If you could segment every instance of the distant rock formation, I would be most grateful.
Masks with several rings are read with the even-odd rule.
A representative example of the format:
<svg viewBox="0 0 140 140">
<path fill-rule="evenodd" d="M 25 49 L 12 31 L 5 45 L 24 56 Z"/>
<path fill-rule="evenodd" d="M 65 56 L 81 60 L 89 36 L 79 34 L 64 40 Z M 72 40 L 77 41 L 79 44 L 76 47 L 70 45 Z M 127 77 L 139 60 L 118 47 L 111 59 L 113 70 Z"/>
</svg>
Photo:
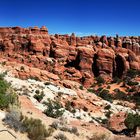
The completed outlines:
<svg viewBox="0 0 140 140">
<path fill-rule="evenodd" d="M 115 37 L 110 37 L 102 36 L 100 37 L 96 36 L 76 37 L 74 33 L 71 35 L 57 35 L 59 34 L 51 35 L 48 34 L 48 30 L 44 25 L 40 28 L 36 27 L 25 28 L 17 27 L 10 27 L 0 28 L 0 56 L 7 59 L 7 61 L 13 61 L 26 64 L 32 67 L 36 67 L 53 73 L 58 75 L 61 79 L 68 79 L 80 82 L 86 86 L 90 86 L 93 82 L 95 77 L 100 76 L 104 77 L 107 81 L 115 76 L 121 77 L 125 74 L 128 69 L 135 69 L 140 70 L 140 37 L 119 37 L 118 35 Z"/>
</svg>

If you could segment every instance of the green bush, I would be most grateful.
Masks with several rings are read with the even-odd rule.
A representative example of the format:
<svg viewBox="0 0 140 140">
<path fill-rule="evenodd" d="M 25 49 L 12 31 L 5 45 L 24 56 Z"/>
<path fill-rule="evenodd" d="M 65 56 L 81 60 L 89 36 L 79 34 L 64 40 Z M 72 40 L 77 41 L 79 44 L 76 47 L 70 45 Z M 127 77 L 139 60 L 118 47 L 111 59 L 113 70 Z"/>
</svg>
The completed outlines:
<svg viewBox="0 0 140 140">
<path fill-rule="evenodd" d="M 127 94 L 126 96 L 125 92 L 118 90 L 120 89 L 117 89 L 113 90 L 117 93 L 114 95 L 114 99 L 127 100 Z"/>
<path fill-rule="evenodd" d="M 136 128 L 139 127 L 140 127 L 140 115 L 136 114 L 129 113 L 127 116 L 127 119 L 126 117 L 124 124 L 125 122 L 125 124 L 128 129 L 129 130 L 130 130 L 135 133 L 136 133 Z"/>
<path fill-rule="evenodd" d="M 8 108 L 10 104 L 12 104 L 16 103 L 17 100 L 17 96 L 11 88 L 9 83 L 6 82 L 3 77 L 5 76 L 2 74 L 0 76 L 0 109 L 7 109 Z"/>
<path fill-rule="evenodd" d="M 112 87 L 109 85 L 105 88 L 110 89 Z"/>
<path fill-rule="evenodd" d="M 136 76 L 140 74 L 140 71 L 131 69 L 130 68 L 127 72 L 126 76 L 130 77 L 131 78 L 135 78 Z"/>
<path fill-rule="evenodd" d="M 41 92 L 38 90 L 36 90 L 35 93 L 38 94 Z"/>
<path fill-rule="evenodd" d="M 34 96 L 35 99 L 39 102 L 42 100 L 45 95 L 43 94 L 45 93 L 38 93 L 40 94 L 36 93 Z"/>
<path fill-rule="evenodd" d="M 104 84 L 105 82 L 105 81 L 101 76 L 97 76 L 99 77 L 96 77 L 97 84 Z"/>
<path fill-rule="evenodd" d="M 102 124 L 107 125 L 108 123 L 108 119 L 102 119 Z"/>
<path fill-rule="evenodd" d="M 128 80 L 127 85 L 131 86 L 138 85 L 140 83 L 133 81 L 129 81 Z"/>
<path fill-rule="evenodd" d="M 122 79 L 118 78 L 119 77 L 114 77 L 112 83 L 117 83 L 118 84 L 122 82 Z"/>
<path fill-rule="evenodd" d="M 140 92 L 139 92 L 135 94 L 132 94 L 134 95 L 130 97 L 131 100 L 136 103 L 136 106 L 140 106 Z"/>
<path fill-rule="evenodd" d="M 79 89 L 83 90 L 83 86 L 81 86 L 83 85 L 79 86 Z"/>
<path fill-rule="evenodd" d="M 34 76 L 30 76 L 29 79 L 36 80 L 36 81 L 40 81 L 40 79 L 38 77 Z"/>
<path fill-rule="evenodd" d="M 61 109 L 64 107 L 57 101 L 53 101 L 49 99 L 48 99 L 47 103 L 46 101 L 47 109 L 45 109 L 44 113 L 48 116 L 50 117 L 57 118 L 62 116 L 64 112 L 64 109 Z"/>
<path fill-rule="evenodd" d="M 45 85 L 50 85 L 52 83 L 48 81 L 43 84 Z"/>
<path fill-rule="evenodd" d="M 108 110 L 112 107 L 109 105 L 108 105 L 103 108 L 107 110 Z"/>
<path fill-rule="evenodd" d="M 28 137 L 32 140 L 44 140 L 51 135 L 51 131 L 50 130 L 48 131 L 46 130 L 45 125 L 42 124 L 41 120 L 37 119 L 30 118 L 30 119 L 26 117 L 25 117 L 23 121 L 22 122 L 23 127 L 27 129 L 25 130 L 28 134 Z"/>
<path fill-rule="evenodd" d="M 9 94 L 0 94 L 0 109 L 6 109 L 10 106 L 9 105 L 13 103 L 14 97 L 13 95 Z M 13 99 L 12 100 L 12 98 L 13 98 Z"/>
<path fill-rule="evenodd" d="M 126 92 L 136 92 L 136 89 L 134 88 L 128 88 L 127 87 Z"/>
<path fill-rule="evenodd" d="M 73 111 L 73 108 L 70 101 L 67 101 L 65 105 L 65 109 L 71 112 Z"/>
<path fill-rule="evenodd" d="M 95 93 L 95 90 L 91 88 L 87 89 L 88 92 Z"/>
<path fill-rule="evenodd" d="M 97 92 L 99 92 L 103 90 L 102 86 L 101 88 L 100 86 L 97 90 Z"/>
<path fill-rule="evenodd" d="M 112 102 L 112 96 L 113 95 L 109 94 L 109 90 L 104 89 L 102 90 L 101 91 L 97 93 L 97 95 L 105 100 L 110 101 L 108 102 Z"/>
<path fill-rule="evenodd" d="M 6 61 L 4 61 L 0 64 L 2 64 L 2 66 L 6 65 Z"/>
<path fill-rule="evenodd" d="M 21 65 L 20 70 L 23 71 L 25 70 L 23 65 L 22 67 Z"/>
<path fill-rule="evenodd" d="M 0 94 L 5 94 L 7 90 L 10 86 L 10 84 L 5 81 L 3 75 L 0 75 Z"/>
<path fill-rule="evenodd" d="M 105 113 L 105 116 L 108 118 L 110 118 L 110 116 L 112 113 L 110 110 L 109 111 Z"/>
</svg>

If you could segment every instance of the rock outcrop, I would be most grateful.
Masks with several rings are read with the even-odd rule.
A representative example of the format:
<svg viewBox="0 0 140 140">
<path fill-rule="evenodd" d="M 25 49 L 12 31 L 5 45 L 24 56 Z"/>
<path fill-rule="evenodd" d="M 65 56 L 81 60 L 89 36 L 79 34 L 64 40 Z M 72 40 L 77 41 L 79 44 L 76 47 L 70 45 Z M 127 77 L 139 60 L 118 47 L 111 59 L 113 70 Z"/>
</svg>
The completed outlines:
<svg viewBox="0 0 140 140">
<path fill-rule="evenodd" d="M 102 36 L 100 37 L 96 36 L 76 37 L 74 33 L 71 35 L 57 35 L 59 34 L 51 35 L 48 34 L 48 30 L 44 25 L 40 28 L 36 27 L 25 28 L 17 27 L 10 27 L 0 28 L 0 57 L 8 60 L 9 61 L 13 61 L 25 64 L 33 67 L 38 68 L 49 71 L 51 73 L 57 74 L 60 78 L 72 80 L 80 82 L 87 87 L 93 84 L 94 78 L 98 76 L 101 76 L 108 80 L 115 76 L 121 77 L 125 74 L 128 69 L 135 69 L 140 70 L 140 37 L 119 37 L 118 35 L 115 37 L 110 37 Z"/>
</svg>

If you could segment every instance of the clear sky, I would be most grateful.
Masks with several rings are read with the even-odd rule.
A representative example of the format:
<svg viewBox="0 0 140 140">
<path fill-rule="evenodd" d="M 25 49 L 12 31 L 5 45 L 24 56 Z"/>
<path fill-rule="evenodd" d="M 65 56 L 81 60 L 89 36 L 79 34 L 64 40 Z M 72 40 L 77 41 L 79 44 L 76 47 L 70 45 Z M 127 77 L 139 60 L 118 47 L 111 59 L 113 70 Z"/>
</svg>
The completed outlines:
<svg viewBox="0 0 140 140">
<path fill-rule="evenodd" d="M 76 34 L 81 36 L 86 35 L 94 34 L 99 35 L 114 35 L 117 33 L 120 35 L 140 35 L 140 0 L 0 0 L 0 26 L 20 26 L 22 27 L 37 26 L 41 27 L 43 25 L 47 26 L 50 34 L 58 33 L 62 34 L 75 32 Z"/>
</svg>

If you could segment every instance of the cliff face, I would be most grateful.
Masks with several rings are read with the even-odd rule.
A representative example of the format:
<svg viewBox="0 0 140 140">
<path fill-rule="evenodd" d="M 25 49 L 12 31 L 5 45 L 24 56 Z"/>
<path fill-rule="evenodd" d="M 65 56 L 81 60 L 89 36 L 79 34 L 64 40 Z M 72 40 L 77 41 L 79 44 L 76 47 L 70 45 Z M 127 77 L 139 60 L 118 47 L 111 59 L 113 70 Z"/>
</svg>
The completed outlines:
<svg viewBox="0 0 140 140">
<path fill-rule="evenodd" d="M 36 67 L 56 74 L 63 79 L 68 79 L 80 82 L 86 86 L 92 85 L 95 77 L 101 76 L 107 80 L 109 80 L 114 77 L 117 76 L 121 78 L 126 72 L 129 69 L 135 69 L 140 70 L 140 37 L 108 37 L 104 36 L 100 37 L 96 36 L 76 37 L 73 33 L 71 36 L 67 35 L 48 35 L 48 29 L 44 26 L 40 28 L 37 27 L 25 29 L 26 28 L 14 27 L 0 28 L 0 57 L 8 60 L 6 61 L 13 61 L 26 64 L 32 67 Z"/>
</svg>

